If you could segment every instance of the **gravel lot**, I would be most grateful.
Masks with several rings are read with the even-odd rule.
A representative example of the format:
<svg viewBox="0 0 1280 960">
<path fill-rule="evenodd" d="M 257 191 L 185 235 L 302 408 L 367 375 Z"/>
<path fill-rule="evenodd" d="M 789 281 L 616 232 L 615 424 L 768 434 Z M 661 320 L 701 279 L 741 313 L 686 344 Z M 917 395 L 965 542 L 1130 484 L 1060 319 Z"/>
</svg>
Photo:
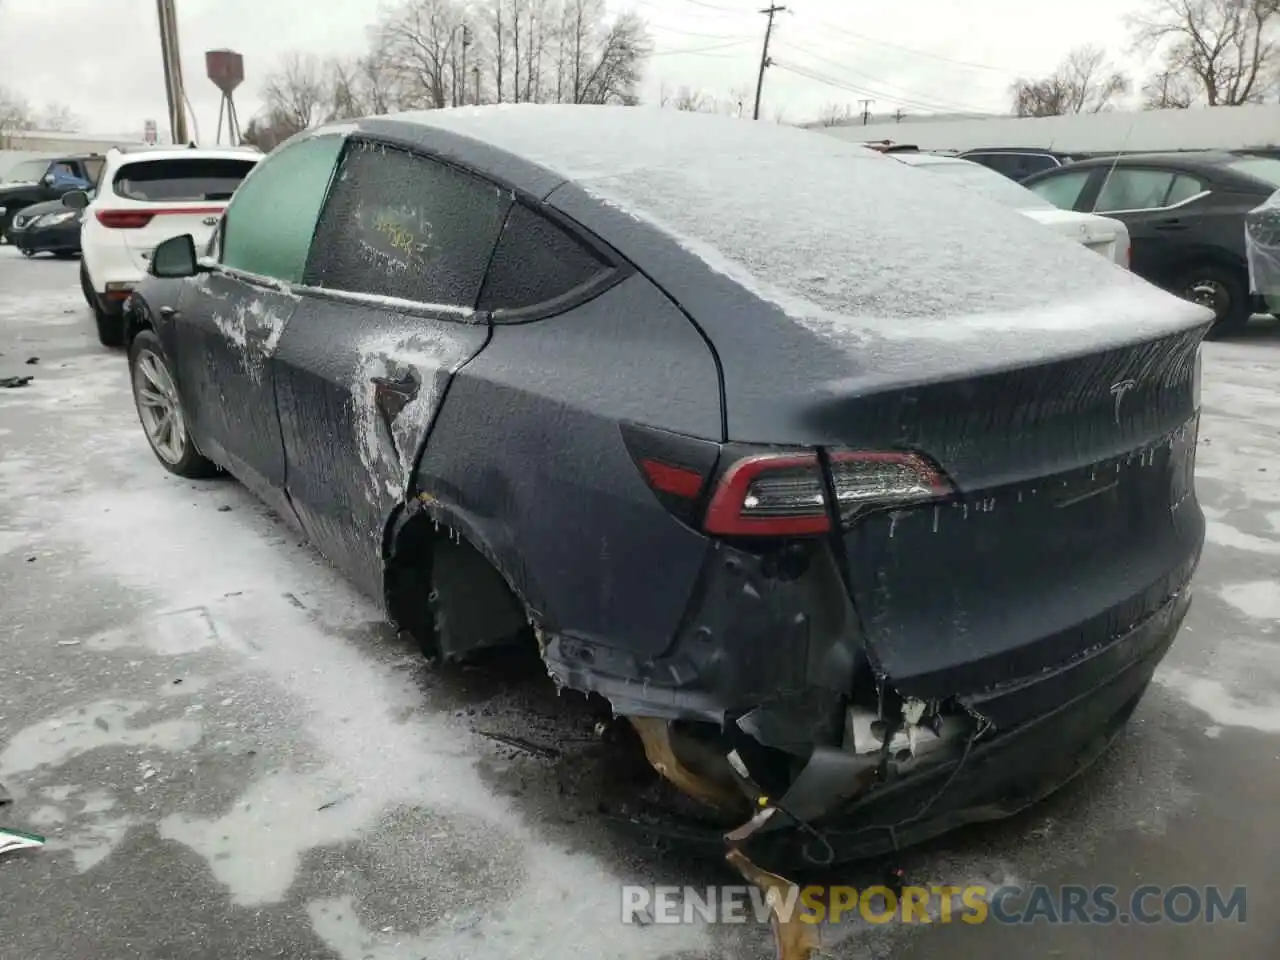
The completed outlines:
<svg viewBox="0 0 1280 960">
<path fill-rule="evenodd" d="M 375 609 L 233 481 L 185 482 L 166 474 L 150 455 L 132 409 L 123 354 L 99 347 L 76 283 L 77 263 L 22 258 L 0 246 L 0 376 L 33 375 L 26 388 L 0 390 L 0 781 L 15 801 L 0 810 L 0 825 L 46 834 L 47 847 L 0 857 L 0 952 L 17 960 L 275 957 L 346 960 L 440 958 L 751 958 L 772 956 L 767 929 L 756 926 L 622 926 L 620 883 L 734 883 L 729 872 L 655 849 L 595 814 L 636 772 L 591 736 L 595 715 L 574 696 L 557 697 L 536 661 L 466 669 L 433 669 L 378 621 Z M 837 957 L 1273 957 L 1280 930 L 1274 903 L 1280 871 L 1274 828 L 1280 773 L 1280 325 L 1259 323 L 1236 342 L 1207 344 L 1198 491 L 1211 522 L 1190 619 L 1128 733 L 1091 773 L 1024 816 L 949 837 L 901 858 L 909 880 L 921 883 L 1248 885 L 1248 922 L 1205 926 L 842 926 L 823 935 Z M 507 747 L 484 734 L 513 732 L 559 751 L 547 758 Z M 830 879 L 859 885 L 884 871 L 872 864 Z"/>
</svg>

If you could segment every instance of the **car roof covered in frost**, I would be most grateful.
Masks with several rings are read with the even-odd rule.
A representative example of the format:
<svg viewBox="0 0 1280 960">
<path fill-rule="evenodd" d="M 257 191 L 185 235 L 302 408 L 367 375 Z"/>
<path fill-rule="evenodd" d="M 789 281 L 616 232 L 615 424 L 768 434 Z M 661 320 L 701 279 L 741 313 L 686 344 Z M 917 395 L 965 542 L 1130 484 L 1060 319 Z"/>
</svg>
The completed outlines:
<svg viewBox="0 0 1280 960">
<path fill-rule="evenodd" d="M 1049 335 L 1088 331 L 1106 341 L 1132 340 L 1203 323 L 1207 313 L 1158 292 L 1106 258 L 962 187 L 850 142 L 783 125 L 654 108 L 556 105 L 502 105 L 413 112 L 374 119 L 415 126 L 429 145 L 432 129 L 463 136 L 574 182 L 595 199 L 660 230 L 693 255 L 815 333 L 854 345 L 871 338 L 950 339 L 1040 329 Z"/>
</svg>

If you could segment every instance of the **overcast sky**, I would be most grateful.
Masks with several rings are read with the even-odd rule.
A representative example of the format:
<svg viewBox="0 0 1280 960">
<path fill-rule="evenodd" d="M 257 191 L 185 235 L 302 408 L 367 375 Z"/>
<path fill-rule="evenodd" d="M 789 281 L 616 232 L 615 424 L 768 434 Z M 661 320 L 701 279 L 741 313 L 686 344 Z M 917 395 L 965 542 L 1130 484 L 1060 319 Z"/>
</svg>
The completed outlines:
<svg viewBox="0 0 1280 960">
<path fill-rule="evenodd" d="M 1129 56 L 1124 16 L 1144 0 L 1075 0 L 1067 6 L 1012 0 L 916 0 L 896 4 L 873 0 L 793 0 L 777 18 L 771 52 L 778 64 L 766 76 L 763 114 L 772 117 L 780 109 L 789 123 L 815 119 L 826 104 L 857 105 L 860 99 L 875 99 L 874 112 L 1006 111 L 1009 85 L 1018 74 L 1046 74 L 1072 47 L 1089 42 L 1109 47 L 1118 64 L 1141 72 L 1144 63 Z M 154 0 L 0 0 L 0 85 L 14 89 L 38 107 L 51 100 L 69 105 L 85 132 L 135 136 L 149 117 L 164 123 L 165 104 Z M 259 80 L 285 50 L 300 49 L 324 55 L 358 52 L 383 0 L 178 0 L 184 75 L 200 127 L 211 133 L 217 118 L 217 92 L 203 76 L 203 50 L 228 46 L 244 53 L 248 77 L 236 100 L 244 122 L 257 109 Z M 662 84 L 673 90 L 686 85 L 726 99 L 736 90 L 753 91 L 765 21 L 760 0 L 610 0 L 611 9 L 633 8 L 648 20 L 655 43 L 642 98 L 653 103 Z"/>
</svg>

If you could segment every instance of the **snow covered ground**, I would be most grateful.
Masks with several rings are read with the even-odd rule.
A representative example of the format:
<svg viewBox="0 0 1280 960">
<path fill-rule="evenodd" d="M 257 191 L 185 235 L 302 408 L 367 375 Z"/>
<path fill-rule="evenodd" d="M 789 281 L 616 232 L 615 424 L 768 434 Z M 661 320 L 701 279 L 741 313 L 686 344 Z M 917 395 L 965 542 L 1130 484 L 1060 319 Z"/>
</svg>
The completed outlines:
<svg viewBox="0 0 1280 960">
<path fill-rule="evenodd" d="M 30 385 L 0 392 L 0 781 L 15 801 L 0 810 L 0 825 L 45 833 L 48 847 L 0 859 L 0 953 L 29 960 L 118 957 L 321 958 L 333 960 L 526 957 L 645 960 L 772 956 L 767 931 L 757 927 L 622 926 L 620 883 L 734 883 L 727 871 L 653 850 L 594 814 L 626 778 L 590 733 L 594 718 L 572 697 L 557 698 L 536 663 L 486 669 L 432 669 L 378 621 L 375 609 L 233 481 L 185 482 L 166 474 L 148 452 L 131 405 L 123 354 L 99 348 L 76 284 L 76 263 L 23 259 L 0 247 L 0 376 L 33 375 Z M 854 927 L 826 933 L 834 957 L 1121 955 L 1158 949 L 1164 956 L 1265 956 L 1280 934 L 1274 903 L 1274 799 L 1280 791 L 1280 327 L 1260 326 L 1234 343 L 1207 345 L 1199 491 L 1212 522 L 1189 623 L 1127 735 L 1094 771 L 1027 815 L 947 838 L 901 858 L 912 883 L 1249 884 L 1249 924 L 1209 927 Z M 516 733 L 561 751 L 555 759 L 535 757 L 484 736 Z M 860 885 L 881 874 L 868 866 L 829 879 Z"/>
</svg>

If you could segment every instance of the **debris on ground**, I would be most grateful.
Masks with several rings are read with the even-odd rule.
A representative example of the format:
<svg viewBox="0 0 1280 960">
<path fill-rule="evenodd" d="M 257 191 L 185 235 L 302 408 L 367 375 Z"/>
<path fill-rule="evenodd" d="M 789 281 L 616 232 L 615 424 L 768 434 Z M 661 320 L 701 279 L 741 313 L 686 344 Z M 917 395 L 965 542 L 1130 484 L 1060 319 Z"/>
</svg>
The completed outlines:
<svg viewBox="0 0 1280 960">
<path fill-rule="evenodd" d="M 29 375 L 27 376 L 15 376 L 0 378 L 0 388 L 15 388 L 24 387 L 34 379 Z"/>
<path fill-rule="evenodd" d="M 0 855 L 24 849 L 41 847 L 46 843 L 45 838 L 41 836 L 5 828 L 0 828 Z"/>
<path fill-rule="evenodd" d="M 40 360 L 39 356 L 30 357 L 25 361 L 26 365 L 35 365 L 39 364 Z"/>
<path fill-rule="evenodd" d="M 527 752 L 535 756 L 553 760 L 560 757 L 560 751 L 555 748 L 535 743 L 521 737 L 492 732 L 480 731 L 481 735 L 487 738 Z"/>
</svg>

